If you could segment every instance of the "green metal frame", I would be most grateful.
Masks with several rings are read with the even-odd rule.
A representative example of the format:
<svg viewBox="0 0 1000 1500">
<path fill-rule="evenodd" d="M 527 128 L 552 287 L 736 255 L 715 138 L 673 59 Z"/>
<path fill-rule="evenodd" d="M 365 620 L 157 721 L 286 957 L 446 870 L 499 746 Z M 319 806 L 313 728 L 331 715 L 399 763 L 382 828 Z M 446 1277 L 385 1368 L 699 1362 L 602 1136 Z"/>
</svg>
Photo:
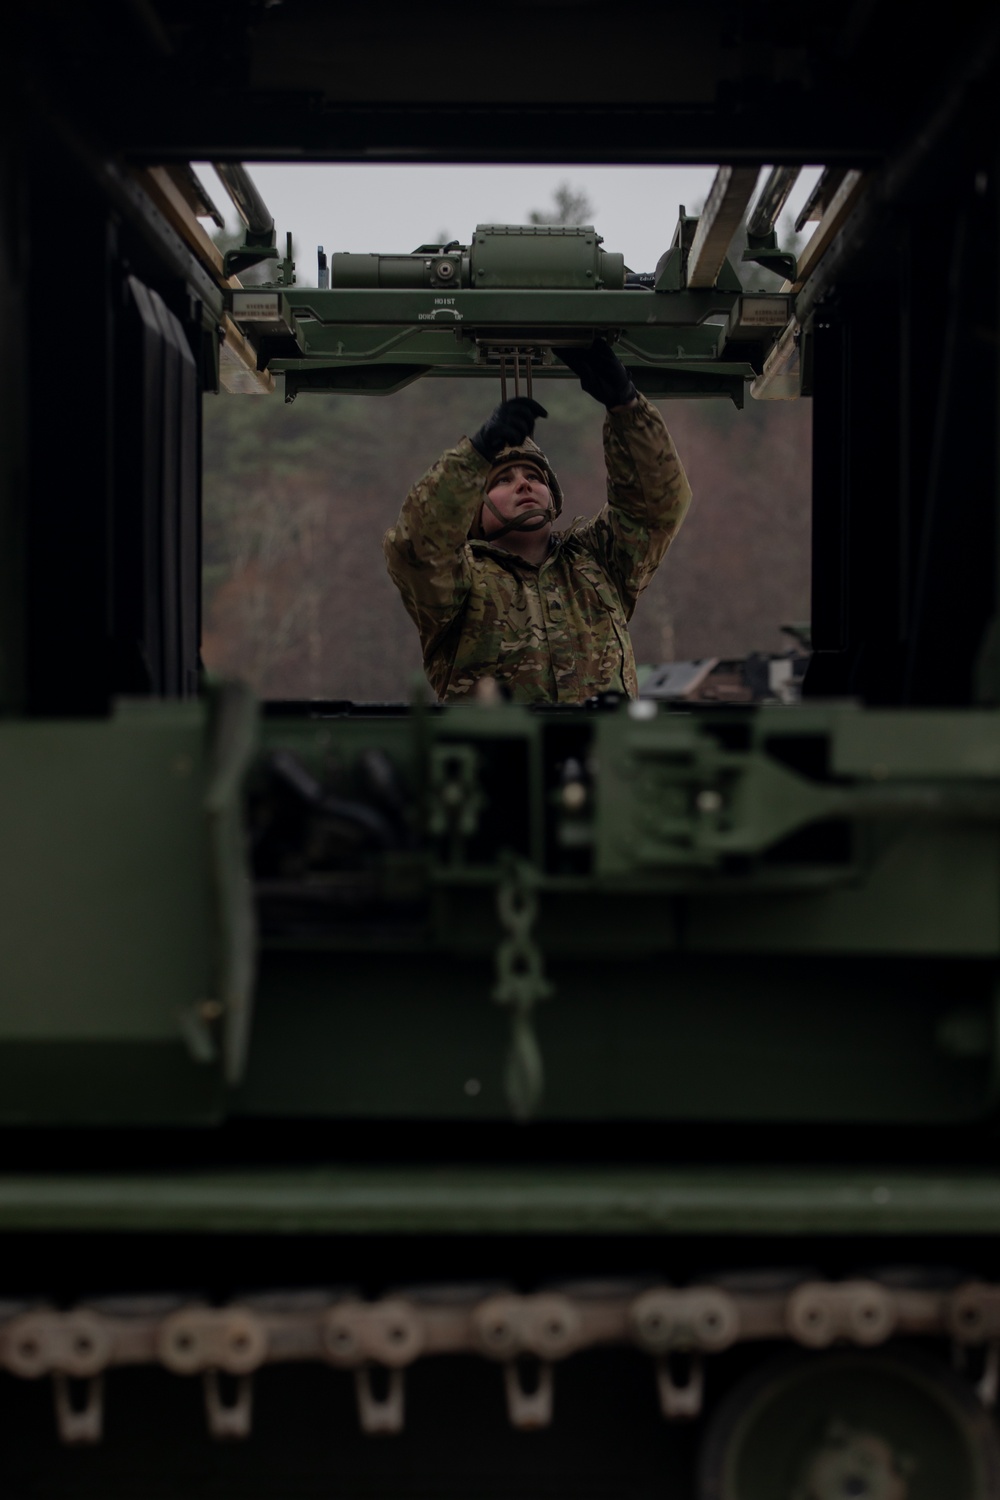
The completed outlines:
<svg viewBox="0 0 1000 1500">
<path fill-rule="evenodd" d="M 501 350 L 518 349 L 523 361 L 530 353 L 532 379 L 575 378 L 550 351 L 561 343 L 588 342 L 597 335 L 611 339 L 639 388 L 655 397 L 728 396 L 741 406 L 745 384 L 758 372 L 750 359 L 722 357 L 731 333 L 745 342 L 751 334 L 768 345 L 787 322 L 788 298 L 767 297 L 769 322 L 739 331 L 743 299 L 738 290 L 715 288 L 704 290 L 536 290 L 349 288 L 328 290 L 288 288 L 228 292 L 231 315 L 259 345 L 261 362 L 274 374 L 285 374 L 287 400 L 304 391 L 387 395 L 425 375 L 498 380 Z"/>
<path fill-rule="evenodd" d="M 24 792 L 0 853 L 3 916 L 0 1122 L 190 1124 L 227 1117 L 503 1121 L 532 1109 L 541 1120 L 932 1124 L 988 1121 L 1000 1095 L 1000 743 L 992 712 L 861 712 L 849 706 L 669 713 L 644 702 L 609 713 L 540 713 L 514 706 L 256 720 L 247 694 L 218 693 L 208 705 L 124 704 L 110 721 L 0 725 L 0 766 Z M 268 884 L 261 941 L 254 936 L 241 799 L 252 798 L 256 828 L 269 817 L 272 755 L 288 752 L 321 784 L 335 764 L 340 795 L 364 799 L 363 756 L 374 748 L 388 757 L 405 789 L 415 841 L 332 868 L 300 861 L 299 874 Z M 537 912 L 523 938 L 537 978 L 527 1011 L 510 1015 L 496 1002 L 511 854 Z M 557 768 L 568 753 L 601 766 L 593 783 L 564 796 Z M 511 1095 L 510 1058 L 538 1057 L 531 1099 Z"/>
<path fill-rule="evenodd" d="M 317 1234 L 643 1234 L 808 1235 L 820 1234 L 921 1235 L 938 1232 L 992 1236 L 1000 1232 L 1000 1173 L 984 1169 L 956 1171 L 738 1168 L 725 1164 L 710 1168 L 498 1168 L 480 1164 L 473 1168 L 337 1167 L 90 1175 L 0 1176 L 0 1231 L 48 1230 Z"/>
</svg>

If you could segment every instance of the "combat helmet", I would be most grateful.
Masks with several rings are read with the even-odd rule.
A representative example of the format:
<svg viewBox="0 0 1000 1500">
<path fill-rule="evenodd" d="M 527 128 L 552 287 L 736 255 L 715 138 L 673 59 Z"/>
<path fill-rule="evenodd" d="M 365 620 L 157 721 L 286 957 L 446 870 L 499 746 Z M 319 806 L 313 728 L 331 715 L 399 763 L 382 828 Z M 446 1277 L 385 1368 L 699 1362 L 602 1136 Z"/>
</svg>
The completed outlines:
<svg viewBox="0 0 1000 1500">
<path fill-rule="evenodd" d="M 495 455 L 483 486 L 484 496 L 483 502 L 503 524 L 499 529 L 491 534 L 490 540 L 501 537 L 513 530 L 534 531 L 553 521 L 561 514 L 563 501 L 561 486 L 555 473 L 542 449 L 530 437 L 517 444 L 506 446 Z M 500 470 L 515 464 L 528 465 L 539 471 L 549 488 L 554 503 L 548 508 L 528 510 L 513 520 L 505 520 L 489 500 L 488 492 Z M 481 539 L 485 537 L 481 519 L 481 506 L 471 535 Z"/>
</svg>

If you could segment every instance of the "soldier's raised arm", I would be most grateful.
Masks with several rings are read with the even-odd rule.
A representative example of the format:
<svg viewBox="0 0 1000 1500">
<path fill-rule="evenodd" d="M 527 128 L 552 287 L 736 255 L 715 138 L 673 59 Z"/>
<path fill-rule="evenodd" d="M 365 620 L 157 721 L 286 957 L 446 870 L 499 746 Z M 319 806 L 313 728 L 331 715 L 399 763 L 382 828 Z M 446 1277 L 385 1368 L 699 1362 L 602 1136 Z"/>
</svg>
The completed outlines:
<svg viewBox="0 0 1000 1500">
<path fill-rule="evenodd" d="M 465 543 L 481 503 L 483 483 L 490 464 L 465 437 L 455 447 L 448 449 L 410 489 L 395 525 L 386 532 L 382 545 L 389 572 L 399 590 L 406 609 L 417 624 L 422 640 L 433 639 L 448 627 L 463 606 L 471 584 L 471 567 Z"/>
<path fill-rule="evenodd" d="M 469 535 L 478 531 L 477 521 L 484 498 L 484 487 L 499 451 L 523 441 L 545 409 L 529 398 L 516 398 L 497 407 L 473 438 L 462 438 L 456 446 L 447 450 L 409 491 L 395 526 L 385 533 L 383 548 L 390 576 L 399 588 L 404 604 L 417 625 L 426 654 L 459 615 L 466 602 L 472 582 L 472 562 L 468 547 Z"/>
<path fill-rule="evenodd" d="M 691 489 L 669 432 L 659 410 L 637 391 L 627 371 L 605 340 L 597 339 L 589 349 L 558 349 L 557 354 L 579 375 L 582 388 L 607 408 L 603 434 L 607 477 L 607 504 L 596 517 L 577 529 L 575 533 L 590 544 L 616 582 L 628 618 L 632 614 L 638 596 L 656 571 L 684 518 L 691 501 Z"/>
</svg>

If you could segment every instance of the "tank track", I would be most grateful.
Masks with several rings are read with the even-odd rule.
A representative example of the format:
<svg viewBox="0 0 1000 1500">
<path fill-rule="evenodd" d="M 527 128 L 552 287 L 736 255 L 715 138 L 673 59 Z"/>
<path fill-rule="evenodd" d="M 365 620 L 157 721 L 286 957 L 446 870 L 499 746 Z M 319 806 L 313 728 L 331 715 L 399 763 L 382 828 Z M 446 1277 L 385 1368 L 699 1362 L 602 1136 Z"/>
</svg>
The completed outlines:
<svg viewBox="0 0 1000 1500">
<path fill-rule="evenodd" d="M 153 1365 L 179 1376 L 202 1378 L 208 1431 L 216 1439 L 242 1439 L 252 1432 L 253 1373 L 272 1363 L 316 1362 L 353 1373 L 361 1429 L 370 1435 L 400 1432 L 405 1420 L 405 1369 L 420 1358 L 474 1354 L 500 1364 L 509 1421 L 518 1429 L 544 1428 L 552 1419 L 555 1364 L 596 1345 L 629 1345 L 652 1360 L 661 1413 L 669 1420 L 691 1420 L 701 1412 L 705 1358 L 741 1343 L 768 1340 L 820 1351 L 834 1345 L 872 1348 L 896 1339 L 931 1338 L 950 1340 L 959 1366 L 978 1348 L 976 1392 L 985 1406 L 995 1405 L 1000 1377 L 1000 1285 L 969 1280 L 943 1289 L 903 1276 L 904 1286 L 876 1278 L 835 1281 L 750 1275 L 680 1288 L 662 1284 L 579 1283 L 526 1295 L 474 1286 L 416 1288 L 374 1300 L 330 1290 L 259 1293 L 218 1307 L 172 1297 L 113 1298 L 79 1304 L 68 1310 L 7 1303 L 0 1319 L 0 1369 L 22 1379 L 52 1378 L 58 1436 L 65 1444 L 97 1443 L 103 1435 L 105 1373 L 118 1367 Z"/>
</svg>

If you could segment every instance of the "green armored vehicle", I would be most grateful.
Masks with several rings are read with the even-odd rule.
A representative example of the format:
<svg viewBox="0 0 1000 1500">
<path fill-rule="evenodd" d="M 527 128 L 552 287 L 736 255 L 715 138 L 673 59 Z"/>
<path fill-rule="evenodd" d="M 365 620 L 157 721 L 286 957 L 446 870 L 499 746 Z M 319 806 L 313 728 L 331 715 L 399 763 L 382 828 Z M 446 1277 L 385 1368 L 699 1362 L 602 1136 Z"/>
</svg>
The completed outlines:
<svg viewBox="0 0 1000 1500">
<path fill-rule="evenodd" d="M 18 82 L 4 148 L 4 363 L 0 583 L 0 885 L 1 1384 L 8 1418 L 0 1474 L 10 1496 L 661 1496 L 669 1500 L 998 1500 L 1000 1325 L 997 982 L 1000 971 L 1000 656 L 997 641 L 997 22 L 982 6 L 962 6 L 947 31 L 913 34 L 902 70 L 889 3 L 799 17 L 641 5 L 612 30 L 586 2 L 433 19 L 397 5 L 350 18 L 323 6 L 237 5 L 209 15 L 166 0 L 95 16 L 44 3 L 18 23 Z M 813 656 L 796 706 L 605 698 L 573 706 L 269 703 L 200 674 L 200 409 L 203 392 L 256 390 L 283 374 L 286 393 L 391 394 L 411 380 L 449 376 L 525 391 L 570 376 L 554 348 L 609 338 L 640 389 L 657 397 L 814 399 Z M 413 255 L 334 256 L 319 287 L 297 282 L 241 159 L 460 159 L 724 162 L 701 216 L 682 219 L 654 274 L 635 277 L 590 228 L 480 225 L 467 244 L 422 245 Z M 188 163 L 216 157 L 248 229 L 226 264 L 198 227 L 201 188 Z M 778 247 L 774 226 L 797 166 L 825 165 L 808 211 L 819 223 L 799 261 Z M 745 294 L 726 251 L 748 215 L 748 256 L 785 276 L 775 294 Z M 496 28 L 530 41 L 531 68 L 511 67 Z M 267 284 L 241 286 L 240 271 L 271 261 Z"/>
</svg>

